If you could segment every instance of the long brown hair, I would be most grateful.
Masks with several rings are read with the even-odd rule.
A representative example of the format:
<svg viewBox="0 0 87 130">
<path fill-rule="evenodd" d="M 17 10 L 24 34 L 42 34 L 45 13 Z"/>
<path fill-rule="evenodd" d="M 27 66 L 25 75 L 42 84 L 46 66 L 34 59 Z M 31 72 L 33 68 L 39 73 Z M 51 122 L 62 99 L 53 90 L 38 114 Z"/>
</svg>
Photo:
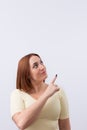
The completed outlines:
<svg viewBox="0 0 87 130">
<path fill-rule="evenodd" d="M 29 61 L 32 56 L 38 56 L 39 58 L 41 57 L 37 54 L 35 53 L 31 53 L 27 55 L 26 55 L 20 59 L 19 63 L 18 64 L 17 74 L 16 83 L 16 88 L 24 91 L 27 92 L 31 89 L 32 89 L 32 85 L 30 79 L 29 80 L 30 74 L 30 70 Z"/>
</svg>

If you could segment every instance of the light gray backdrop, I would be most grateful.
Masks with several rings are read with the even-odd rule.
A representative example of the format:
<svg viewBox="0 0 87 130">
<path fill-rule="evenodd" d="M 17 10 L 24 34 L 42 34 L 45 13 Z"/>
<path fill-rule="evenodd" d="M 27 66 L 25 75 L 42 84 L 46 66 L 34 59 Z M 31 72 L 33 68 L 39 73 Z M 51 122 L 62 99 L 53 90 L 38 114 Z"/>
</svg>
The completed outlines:
<svg viewBox="0 0 87 130">
<path fill-rule="evenodd" d="M 72 130 L 87 130 L 87 0 L 64 0 L 60 1 L 56 0 L 2 0 L 0 3 L 0 98 L 1 103 L 0 108 L 0 130 L 15 130 L 17 129 L 16 125 L 12 121 L 10 115 L 10 97 L 11 91 L 15 88 L 16 74 L 17 64 L 19 59 L 26 54 L 33 52 L 40 54 L 43 60 L 47 67 L 48 77 L 47 82 L 49 83 L 56 73 L 58 74 L 57 84 L 61 85 L 65 89 L 68 98 L 70 111 L 70 115 Z"/>
</svg>

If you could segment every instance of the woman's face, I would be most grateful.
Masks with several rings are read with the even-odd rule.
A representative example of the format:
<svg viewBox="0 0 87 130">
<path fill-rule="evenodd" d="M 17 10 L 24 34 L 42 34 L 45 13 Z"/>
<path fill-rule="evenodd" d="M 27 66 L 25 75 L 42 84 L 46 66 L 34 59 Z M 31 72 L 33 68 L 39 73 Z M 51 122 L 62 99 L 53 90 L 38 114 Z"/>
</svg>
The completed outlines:
<svg viewBox="0 0 87 130">
<path fill-rule="evenodd" d="M 32 56 L 29 61 L 30 71 L 30 76 L 31 80 L 38 82 L 39 81 L 43 81 L 47 78 L 47 74 L 45 65 L 44 65 L 42 60 L 37 56 Z"/>
</svg>

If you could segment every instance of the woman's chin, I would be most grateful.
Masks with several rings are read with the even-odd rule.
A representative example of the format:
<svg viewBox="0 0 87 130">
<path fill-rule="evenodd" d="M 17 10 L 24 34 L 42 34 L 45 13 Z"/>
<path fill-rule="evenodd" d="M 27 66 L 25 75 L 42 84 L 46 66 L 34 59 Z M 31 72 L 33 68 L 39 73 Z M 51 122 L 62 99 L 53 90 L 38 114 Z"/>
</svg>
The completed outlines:
<svg viewBox="0 0 87 130">
<path fill-rule="evenodd" d="M 46 75 L 43 80 L 46 80 L 48 76 Z"/>
</svg>

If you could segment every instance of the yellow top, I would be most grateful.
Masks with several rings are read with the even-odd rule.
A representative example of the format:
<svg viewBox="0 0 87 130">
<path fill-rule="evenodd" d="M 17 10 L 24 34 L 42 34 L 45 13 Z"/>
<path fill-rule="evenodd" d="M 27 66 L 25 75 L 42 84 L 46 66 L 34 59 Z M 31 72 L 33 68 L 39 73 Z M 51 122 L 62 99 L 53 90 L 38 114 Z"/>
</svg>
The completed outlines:
<svg viewBox="0 0 87 130">
<path fill-rule="evenodd" d="M 33 123 L 27 128 L 24 130 L 59 130 L 58 121 L 58 119 L 65 119 L 69 117 L 68 105 L 67 98 L 65 94 L 65 93 L 61 87 L 60 90 L 57 92 L 52 96 L 48 99 L 41 111 L 34 123 Z M 37 101 L 38 100 L 36 100 L 28 94 L 24 92 L 19 90 L 20 89 L 16 89 L 12 92 L 11 97 L 11 116 L 12 116 L 17 112 L 19 112 L 28 107 L 33 103 Z"/>
</svg>

